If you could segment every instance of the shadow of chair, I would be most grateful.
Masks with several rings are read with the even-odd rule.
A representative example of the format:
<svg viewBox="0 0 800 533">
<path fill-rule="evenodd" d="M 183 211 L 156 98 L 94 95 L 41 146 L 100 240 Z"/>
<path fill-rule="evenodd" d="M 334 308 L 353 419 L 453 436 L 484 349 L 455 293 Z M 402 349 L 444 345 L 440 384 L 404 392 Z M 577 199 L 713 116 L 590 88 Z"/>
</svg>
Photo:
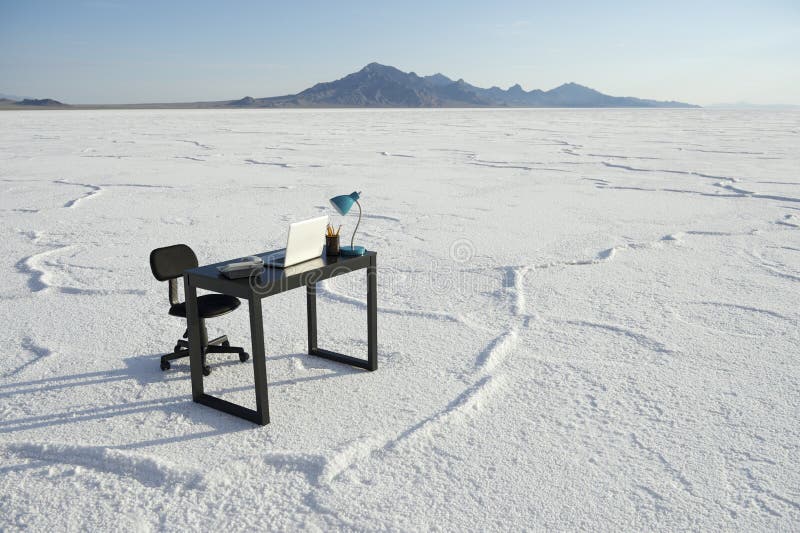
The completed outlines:
<svg viewBox="0 0 800 533">
<path fill-rule="evenodd" d="M 94 420 L 108 420 L 118 417 L 158 410 L 182 415 L 215 428 L 195 433 L 169 436 L 157 439 L 144 440 L 108 447 L 119 449 L 133 449 L 210 437 L 241 431 L 260 429 L 248 422 L 193 403 L 190 394 L 172 396 L 113 404 L 14 419 L 0 420 L 0 433 L 10 433 L 60 425 L 71 424 Z M 12 383 L 0 384 L 0 402 L 15 396 L 40 393 L 44 390 L 51 391 L 134 380 L 143 386 L 168 381 L 188 380 L 189 365 L 176 365 L 175 372 L 163 374 L 154 363 L 162 354 L 135 355 L 124 359 L 125 368 L 91 372 Z M 360 372 L 361 370 L 331 363 L 330 372 L 322 375 L 308 376 L 270 382 L 271 387 L 287 386 L 304 382 L 339 377 Z M 222 394 L 252 391 L 252 385 L 221 389 Z M 221 368 L 234 365 L 240 367 L 239 361 L 228 361 L 215 365 Z M 308 357 L 299 353 L 278 356 L 273 359 Z"/>
</svg>

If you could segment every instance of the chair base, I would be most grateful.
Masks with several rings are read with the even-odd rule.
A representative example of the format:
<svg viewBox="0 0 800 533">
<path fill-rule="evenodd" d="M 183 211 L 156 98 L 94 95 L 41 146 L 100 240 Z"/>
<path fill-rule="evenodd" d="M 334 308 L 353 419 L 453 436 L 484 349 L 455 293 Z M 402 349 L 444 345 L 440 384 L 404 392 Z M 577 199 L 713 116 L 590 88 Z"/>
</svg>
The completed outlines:
<svg viewBox="0 0 800 533">
<path fill-rule="evenodd" d="M 211 353 L 237 353 L 241 362 L 245 362 L 249 359 L 249 355 L 243 348 L 230 346 L 226 334 L 206 342 L 202 349 L 202 363 L 203 375 L 208 376 L 211 372 L 211 367 L 206 364 L 206 354 Z M 163 372 L 171 368 L 170 361 L 189 356 L 189 344 L 187 340 L 183 339 L 179 339 L 172 353 L 163 355 L 160 359 L 160 367 Z"/>
</svg>

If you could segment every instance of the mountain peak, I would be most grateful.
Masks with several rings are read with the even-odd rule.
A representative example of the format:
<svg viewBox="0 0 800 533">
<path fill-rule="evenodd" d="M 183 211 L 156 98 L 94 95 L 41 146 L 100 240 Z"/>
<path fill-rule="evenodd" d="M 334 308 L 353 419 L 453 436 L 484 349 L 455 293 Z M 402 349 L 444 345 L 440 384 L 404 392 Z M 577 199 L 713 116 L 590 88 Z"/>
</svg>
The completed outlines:
<svg viewBox="0 0 800 533">
<path fill-rule="evenodd" d="M 375 62 L 371 62 L 363 67 L 360 72 L 370 72 L 391 71 L 398 71 L 395 67 L 385 65 Z"/>
<path fill-rule="evenodd" d="M 583 89 L 594 90 L 587 87 L 586 86 L 573 82 L 567 82 L 557 87 L 557 89 L 566 88 L 570 88 Z"/>
<path fill-rule="evenodd" d="M 247 96 L 246 96 L 241 99 L 233 102 L 232 101 L 231 105 L 240 106 L 250 106 L 254 105 L 256 101 L 253 97 Z"/>
</svg>

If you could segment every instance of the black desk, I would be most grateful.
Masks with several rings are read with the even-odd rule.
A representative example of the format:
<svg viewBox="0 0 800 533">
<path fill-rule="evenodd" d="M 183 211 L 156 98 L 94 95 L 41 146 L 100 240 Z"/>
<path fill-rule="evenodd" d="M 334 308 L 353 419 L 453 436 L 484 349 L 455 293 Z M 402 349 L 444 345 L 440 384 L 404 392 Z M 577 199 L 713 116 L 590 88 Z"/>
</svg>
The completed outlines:
<svg viewBox="0 0 800 533">
<path fill-rule="evenodd" d="M 364 256 L 352 257 L 323 257 L 283 269 L 267 267 L 259 274 L 235 280 L 227 279 L 218 272 L 217 267 L 238 260 L 237 259 L 191 269 L 184 272 L 185 294 L 189 335 L 190 363 L 193 401 L 262 425 L 269 424 L 268 390 L 263 329 L 261 299 L 305 285 L 307 294 L 308 340 L 308 354 L 355 366 L 372 371 L 377 369 L 377 331 L 376 252 L 367 252 Z M 247 300 L 249 307 L 256 402 L 256 411 L 204 393 L 200 341 L 201 335 L 197 304 L 197 289 L 203 289 Z M 319 348 L 317 341 L 316 286 L 319 281 L 366 268 L 367 280 L 367 315 L 368 355 L 366 360 L 345 355 Z M 263 257 L 273 252 L 258 254 Z"/>
</svg>

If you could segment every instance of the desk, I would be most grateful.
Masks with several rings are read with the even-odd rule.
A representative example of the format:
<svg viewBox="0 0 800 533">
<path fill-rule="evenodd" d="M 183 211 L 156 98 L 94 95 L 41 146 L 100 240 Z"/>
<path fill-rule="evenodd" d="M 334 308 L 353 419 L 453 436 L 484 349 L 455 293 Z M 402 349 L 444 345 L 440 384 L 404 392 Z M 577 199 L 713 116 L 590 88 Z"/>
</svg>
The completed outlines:
<svg viewBox="0 0 800 533">
<path fill-rule="evenodd" d="M 308 354 L 373 371 L 377 369 L 377 331 L 376 252 L 367 252 L 364 256 L 350 257 L 322 257 L 283 269 L 267 267 L 260 273 L 247 278 L 229 280 L 219 273 L 217 267 L 233 262 L 237 259 L 191 269 L 184 271 L 185 295 L 187 310 L 192 391 L 193 401 L 262 425 L 269 424 L 268 391 L 261 300 L 266 297 L 300 287 L 306 287 L 308 342 Z M 197 289 L 203 289 L 247 300 L 249 308 L 256 403 L 256 411 L 205 393 L 203 383 L 200 322 L 197 305 Z M 368 352 L 366 360 L 318 348 L 317 330 L 316 285 L 320 281 L 366 268 L 367 288 L 367 322 Z M 258 256 L 265 257 L 273 252 L 266 252 Z"/>
</svg>

